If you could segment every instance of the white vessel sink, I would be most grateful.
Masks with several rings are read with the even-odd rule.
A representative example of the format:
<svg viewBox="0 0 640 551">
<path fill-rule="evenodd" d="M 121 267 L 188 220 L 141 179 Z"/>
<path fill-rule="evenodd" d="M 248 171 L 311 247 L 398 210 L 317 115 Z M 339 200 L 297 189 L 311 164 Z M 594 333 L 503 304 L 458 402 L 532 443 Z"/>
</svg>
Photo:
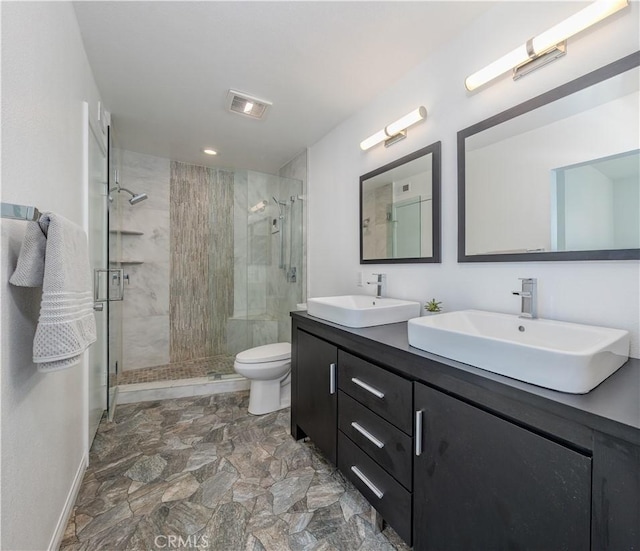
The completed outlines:
<svg viewBox="0 0 640 551">
<path fill-rule="evenodd" d="M 513 315 L 471 310 L 466 310 L 413 319 L 408 321 L 408 341 L 413 347 L 528 383 L 563 392 L 581 394 L 589 392 L 619 368 L 627 361 L 629 352 L 629 332 L 621 330 L 541 319 L 524 319 Z"/>
<path fill-rule="evenodd" d="M 332 322 L 349 327 L 357 328 L 381 325 L 406 321 L 411 318 L 419 316 L 421 306 L 419 302 L 410 301 L 387 298 L 377 298 L 365 295 L 347 295 L 340 296 L 313 298 L 307 300 L 308 314 Z"/>
</svg>

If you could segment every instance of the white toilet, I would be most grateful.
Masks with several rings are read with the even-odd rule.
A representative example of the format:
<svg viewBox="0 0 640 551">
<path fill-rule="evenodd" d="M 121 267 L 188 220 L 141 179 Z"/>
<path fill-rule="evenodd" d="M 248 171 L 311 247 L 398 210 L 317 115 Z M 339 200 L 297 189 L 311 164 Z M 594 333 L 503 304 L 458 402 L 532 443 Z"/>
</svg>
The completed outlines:
<svg viewBox="0 0 640 551">
<path fill-rule="evenodd" d="M 250 397 L 248 410 L 250 414 L 261 415 L 291 406 L 291 382 L 290 378 L 291 364 L 291 344 L 282 342 L 256 347 L 244 351 L 236 355 L 234 366 L 235 371 L 251 381 L 250 390 Z"/>
</svg>

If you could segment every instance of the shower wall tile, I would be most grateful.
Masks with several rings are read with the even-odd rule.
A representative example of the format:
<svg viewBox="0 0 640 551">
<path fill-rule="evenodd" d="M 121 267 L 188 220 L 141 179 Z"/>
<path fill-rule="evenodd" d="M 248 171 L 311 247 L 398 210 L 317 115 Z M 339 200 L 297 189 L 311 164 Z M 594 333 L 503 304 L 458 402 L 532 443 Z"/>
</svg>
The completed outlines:
<svg viewBox="0 0 640 551">
<path fill-rule="evenodd" d="M 122 155 L 122 171 L 120 175 L 120 185 L 135 193 L 148 193 L 148 199 L 136 205 L 137 211 L 151 209 L 168 210 L 169 198 L 170 160 L 163 158 L 123 150 Z M 124 193 L 125 198 L 129 198 L 128 194 Z"/>
<path fill-rule="evenodd" d="M 250 171 L 248 174 L 247 207 L 248 208 L 262 201 L 267 201 L 268 205 L 275 206 L 272 197 L 275 193 L 271 184 L 273 181 L 277 181 L 277 177 L 268 174 Z"/>
<path fill-rule="evenodd" d="M 142 214 L 147 215 L 148 219 L 144 220 L 145 216 L 140 216 L 140 220 L 136 219 L 126 225 L 127 229 L 132 229 L 144 232 L 144 235 L 122 235 L 122 258 L 142 260 L 146 262 L 150 262 L 159 260 L 168 261 L 170 242 L 169 211 L 150 210 Z M 148 216 L 150 214 L 154 216 Z"/>
<path fill-rule="evenodd" d="M 233 316 L 238 317 L 246 315 L 248 307 L 247 300 L 247 278 L 246 257 L 242 257 L 239 255 L 234 257 L 234 296 Z"/>
<path fill-rule="evenodd" d="M 130 365 L 129 369 L 162 365 L 169 363 L 169 316 L 158 316 L 126 317 L 123 320 L 123 346 L 126 362 L 125 367 Z"/>
<path fill-rule="evenodd" d="M 254 316 L 264 314 L 267 312 L 267 299 L 265 291 L 265 285 L 264 281 L 257 281 L 251 282 L 248 282 L 248 316 Z"/>
<path fill-rule="evenodd" d="M 250 321 L 251 339 L 251 346 L 253 347 L 260 346 L 277 342 L 278 334 L 278 324 L 277 320 L 257 320 L 253 321 Z"/>
<path fill-rule="evenodd" d="M 230 318 L 227 322 L 227 328 L 228 342 L 227 340 L 228 353 L 234 355 L 246 349 L 271 343 L 278 342 L 278 333 L 279 321 L 272 319 L 250 319 L 244 318 Z"/>
<path fill-rule="evenodd" d="M 144 235 L 122 235 L 118 260 L 142 261 L 144 264 L 123 264 L 124 273 L 129 275 L 129 283 L 125 289 L 125 298 L 122 303 L 123 323 L 123 370 L 128 370 L 148 367 L 169 363 L 169 252 L 170 242 L 169 191 L 170 167 L 167 159 L 137 153 L 119 149 L 121 164 L 119 179 L 120 185 L 136 193 L 147 193 L 150 198 L 135 205 L 129 205 L 127 193 L 120 193 L 118 199 L 120 207 L 120 221 L 114 220 L 114 228 L 141 231 Z"/>
<path fill-rule="evenodd" d="M 168 284 L 170 273 L 170 262 L 155 262 L 151 261 L 141 265 L 131 265 L 126 268 L 129 278 L 129 284 L 125 284 L 125 299 L 123 303 L 126 307 L 127 317 L 137 317 L 163 315 L 169 316 L 169 288 Z"/>
<path fill-rule="evenodd" d="M 227 345 L 226 352 L 231 355 L 235 355 L 251 347 L 248 344 L 248 321 L 244 318 L 229 318 L 227 321 Z"/>
<path fill-rule="evenodd" d="M 257 213 L 249 215 L 248 236 L 248 242 L 249 246 L 248 253 L 248 265 L 267 265 L 270 263 L 271 251 L 271 218 L 263 213 Z"/>
<path fill-rule="evenodd" d="M 278 323 L 277 329 L 278 337 L 278 342 L 291 342 L 291 321 L 289 316 L 285 319 L 279 319 L 277 323 Z"/>
<path fill-rule="evenodd" d="M 233 316 L 237 317 L 246 315 L 247 309 L 247 266 L 248 214 L 248 175 L 247 171 L 236 171 L 234 179 L 234 197 L 233 220 L 234 244 L 233 248 L 234 254 L 234 290 L 233 295 L 234 301 L 233 312 Z"/>
<path fill-rule="evenodd" d="M 166 204 L 164 208 L 142 208 L 146 201 L 143 201 L 132 206 L 125 200 L 122 215 L 122 228 L 140 231 L 147 235 L 155 228 L 162 228 L 169 229 L 169 203 Z"/>
</svg>

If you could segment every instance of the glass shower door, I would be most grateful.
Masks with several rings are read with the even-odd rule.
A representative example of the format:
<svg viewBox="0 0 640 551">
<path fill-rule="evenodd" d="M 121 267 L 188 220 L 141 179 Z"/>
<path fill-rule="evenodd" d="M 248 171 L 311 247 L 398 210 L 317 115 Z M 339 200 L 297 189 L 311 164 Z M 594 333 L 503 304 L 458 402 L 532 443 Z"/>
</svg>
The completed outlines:
<svg viewBox="0 0 640 551">
<path fill-rule="evenodd" d="M 111 283 L 121 283 L 121 289 L 116 289 L 113 284 L 109 286 L 108 320 L 108 338 L 107 409 L 109 421 L 113 419 L 116 405 L 118 384 L 117 379 L 119 370 L 123 364 L 122 360 L 123 352 L 123 301 L 110 299 L 124 298 L 121 293 L 124 289 L 124 281 L 119 282 L 110 277 Z M 109 265 L 111 269 L 121 270 L 123 266 L 121 262 L 122 256 L 122 203 L 117 196 L 108 199 L 108 245 Z M 108 161 L 109 177 L 109 190 L 113 187 L 118 179 L 117 174 L 121 167 L 120 151 L 115 145 L 114 132 L 110 126 L 108 131 L 109 141 Z M 118 271 L 125 278 L 128 282 L 128 275 Z"/>
<path fill-rule="evenodd" d="M 290 342 L 290 312 L 302 301 L 303 259 L 302 181 L 251 171 L 236 171 L 234 175 L 233 249 L 234 255 L 233 278 L 233 315 L 227 321 L 227 351 L 230 356 L 247 349 L 277 342 Z"/>
<path fill-rule="evenodd" d="M 86 140 L 87 145 L 86 156 L 88 196 L 88 230 L 90 264 L 93 271 L 96 298 L 107 295 L 108 280 L 100 275 L 108 272 L 108 224 L 107 215 L 108 185 L 106 136 L 90 120 L 88 106 L 85 102 Z M 107 403 L 108 335 L 108 302 L 96 302 L 94 307 L 97 333 L 97 340 L 89 349 L 88 394 L 88 448 L 90 448 Z"/>
</svg>

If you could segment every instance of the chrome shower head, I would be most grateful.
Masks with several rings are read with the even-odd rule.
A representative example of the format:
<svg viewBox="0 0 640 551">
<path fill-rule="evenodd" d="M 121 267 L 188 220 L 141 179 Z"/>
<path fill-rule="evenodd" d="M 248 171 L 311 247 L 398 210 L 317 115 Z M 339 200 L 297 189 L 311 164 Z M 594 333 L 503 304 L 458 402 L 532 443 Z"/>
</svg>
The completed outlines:
<svg viewBox="0 0 640 551">
<path fill-rule="evenodd" d="M 147 199 L 148 199 L 148 195 L 146 193 L 143 193 L 132 196 L 129 200 L 130 205 L 134 205 L 138 203 Z"/>
<path fill-rule="evenodd" d="M 136 204 L 147 199 L 149 194 L 145 193 L 136 194 L 126 188 L 121 187 L 116 181 L 116 186 L 109 190 L 109 200 L 113 202 L 113 198 L 111 194 L 113 191 L 117 191 L 119 194 L 122 190 L 132 196 L 128 202 L 132 205 Z"/>
</svg>

